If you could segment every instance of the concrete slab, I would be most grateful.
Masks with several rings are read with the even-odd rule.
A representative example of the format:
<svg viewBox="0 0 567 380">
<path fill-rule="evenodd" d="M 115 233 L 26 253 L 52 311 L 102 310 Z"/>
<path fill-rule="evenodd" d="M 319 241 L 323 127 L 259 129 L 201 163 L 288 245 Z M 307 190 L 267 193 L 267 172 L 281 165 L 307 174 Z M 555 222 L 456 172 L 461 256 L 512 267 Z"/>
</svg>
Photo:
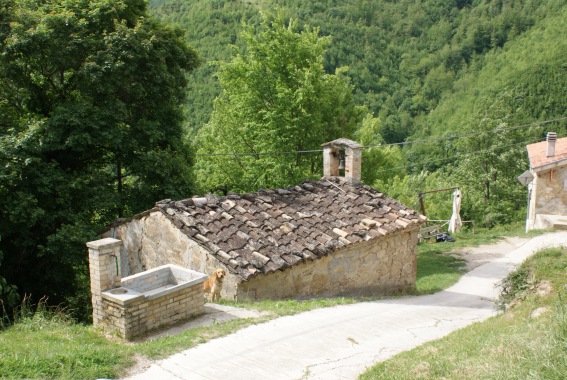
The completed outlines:
<svg viewBox="0 0 567 380">
<path fill-rule="evenodd" d="M 198 317 L 172 327 L 151 332 L 138 340 L 139 341 L 147 341 L 169 336 L 174 336 L 184 331 L 199 327 L 206 326 L 216 323 L 223 323 L 234 319 L 249 318 L 257 318 L 270 314 L 266 312 L 252 310 L 239 308 L 213 303 L 206 303 L 204 307 L 205 311 L 204 315 Z"/>
<path fill-rule="evenodd" d="M 292 316 L 280 318 L 246 328 L 228 336 L 211 341 L 154 363 L 144 372 L 134 374 L 131 379 L 244 379 L 354 379 L 372 365 L 387 359 L 400 352 L 411 349 L 425 342 L 443 337 L 451 332 L 476 322 L 482 321 L 497 314 L 494 302 L 499 293 L 498 284 L 512 269 L 530 255 L 541 248 L 567 244 L 567 232 L 546 234 L 527 240 L 508 253 L 474 269 L 462 277 L 460 281 L 449 289 L 432 295 L 375 301 L 315 310 Z"/>
</svg>

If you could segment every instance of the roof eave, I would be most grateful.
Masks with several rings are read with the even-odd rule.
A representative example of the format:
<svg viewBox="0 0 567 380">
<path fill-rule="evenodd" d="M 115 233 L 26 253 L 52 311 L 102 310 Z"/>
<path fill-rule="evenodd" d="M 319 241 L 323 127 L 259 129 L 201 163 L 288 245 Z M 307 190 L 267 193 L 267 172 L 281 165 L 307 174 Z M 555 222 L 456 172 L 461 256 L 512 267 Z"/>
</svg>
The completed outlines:
<svg viewBox="0 0 567 380">
<path fill-rule="evenodd" d="M 141 218 L 158 211 L 161 211 L 159 207 L 154 207 L 150 209 L 132 216 L 127 218 L 120 218 L 113 222 L 107 225 L 97 232 L 98 235 L 102 235 L 112 229 L 118 227 L 122 225 L 130 222 L 133 220 L 141 219 Z"/>
<path fill-rule="evenodd" d="M 562 159 L 549 163 L 535 167 L 532 167 L 530 170 L 537 173 L 543 171 L 556 168 L 558 167 L 567 165 L 567 157 Z"/>
</svg>

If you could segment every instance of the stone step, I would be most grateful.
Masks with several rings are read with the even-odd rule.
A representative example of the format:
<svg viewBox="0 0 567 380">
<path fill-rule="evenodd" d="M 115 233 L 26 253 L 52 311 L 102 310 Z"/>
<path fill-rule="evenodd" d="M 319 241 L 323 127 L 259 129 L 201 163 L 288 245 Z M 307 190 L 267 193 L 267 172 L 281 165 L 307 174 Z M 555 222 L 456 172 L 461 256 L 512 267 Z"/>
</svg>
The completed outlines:
<svg viewBox="0 0 567 380">
<path fill-rule="evenodd" d="M 555 222 L 553 225 L 553 229 L 558 230 L 567 230 L 567 222 Z"/>
</svg>

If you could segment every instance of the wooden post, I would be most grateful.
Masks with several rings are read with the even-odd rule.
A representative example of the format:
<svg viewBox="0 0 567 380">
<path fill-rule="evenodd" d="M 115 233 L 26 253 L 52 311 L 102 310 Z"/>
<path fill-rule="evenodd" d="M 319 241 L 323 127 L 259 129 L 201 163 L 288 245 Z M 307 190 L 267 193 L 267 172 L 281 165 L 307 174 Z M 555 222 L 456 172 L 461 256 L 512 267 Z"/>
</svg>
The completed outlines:
<svg viewBox="0 0 567 380">
<path fill-rule="evenodd" d="M 423 216 L 426 216 L 425 208 L 423 198 L 423 193 L 420 192 L 419 195 L 419 200 L 422 213 Z"/>
</svg>

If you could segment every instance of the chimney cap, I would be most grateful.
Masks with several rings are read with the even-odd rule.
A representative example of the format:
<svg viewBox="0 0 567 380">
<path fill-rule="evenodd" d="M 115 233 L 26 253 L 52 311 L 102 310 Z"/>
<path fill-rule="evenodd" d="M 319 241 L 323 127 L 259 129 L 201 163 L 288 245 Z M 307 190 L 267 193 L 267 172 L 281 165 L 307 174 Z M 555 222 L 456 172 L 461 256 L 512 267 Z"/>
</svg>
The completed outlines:
<svg viewBox="0 0 567 380">
<path fill-rule="evenodd" d="M 344 138 L 340 138 L 320 145 L 323 147 L 336 147 L 341 148 L 348 147 L 352 149 L 362 149 L 363 147 L 362 145 L 356 142 L 349 139 Z"/>
<path fill-rule="evenodd" d="M 557 134 L 554 132 L 548 132 L 547 137 L 547 157 L 554 157 L 555 155 L 555 146 L 557 138 Z"/>
<path fill-rule="evenodd" d="M 557 139 L 557 133 L 555 132 L 548 132 L 547 135 L 547 141 L 553 141 Z"/>
</svg>

